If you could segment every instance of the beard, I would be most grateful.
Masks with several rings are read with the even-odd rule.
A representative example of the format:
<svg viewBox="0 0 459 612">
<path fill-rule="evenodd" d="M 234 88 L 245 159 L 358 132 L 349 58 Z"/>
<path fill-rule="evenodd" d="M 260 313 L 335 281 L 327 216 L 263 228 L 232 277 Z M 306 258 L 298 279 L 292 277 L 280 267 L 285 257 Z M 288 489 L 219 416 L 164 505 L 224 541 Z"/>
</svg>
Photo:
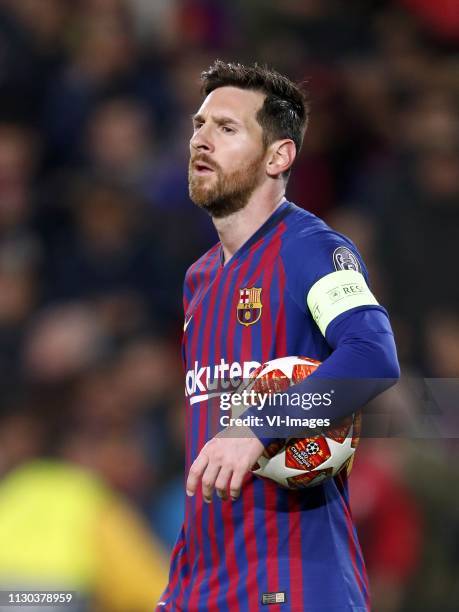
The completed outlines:
<svg viewBox="0 0 459 612">
<path fill-rule="evenodd" d="M 190 160 L 188 176 L 189 184 L 189 194 L 192 201 L 199 207 L 205 210 L 214 218 L 223 218 L 245 208 L 252 194 L 261 182 L 261 172 L 264 150 L 261 155 L 246 166 L 225 174 L 222 169 L 205 155 L 197 155 Z M 212 168 L 214 172 L 208 175 L 196 175 L 193 171 L 193 164 L 197 161 L 201 161 Z"/>
</svg>

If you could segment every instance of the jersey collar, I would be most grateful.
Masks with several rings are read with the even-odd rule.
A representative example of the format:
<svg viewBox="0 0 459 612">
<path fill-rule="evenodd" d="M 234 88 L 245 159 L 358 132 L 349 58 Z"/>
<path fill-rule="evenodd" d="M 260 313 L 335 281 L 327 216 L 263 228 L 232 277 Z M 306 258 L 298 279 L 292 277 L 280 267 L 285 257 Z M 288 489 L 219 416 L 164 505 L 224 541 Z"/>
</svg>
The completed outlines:
<svg viewBox="0 0 459 612">
<path fill-rule="evenodd" d="M 220 244 L 220 260 L 221 266 L 226 267 L 232 264 L 236 260 L 248 252 L 253 245 L 266 235 L 284 219 L 293 209 L 294 205 L 290 202 L 286 200 L 279 205 L 272 214 L 240 248 L 236 252 L 228 262 L 227 266 L 225 266 L 223 250 L 221 243 Z"/>
</svg>

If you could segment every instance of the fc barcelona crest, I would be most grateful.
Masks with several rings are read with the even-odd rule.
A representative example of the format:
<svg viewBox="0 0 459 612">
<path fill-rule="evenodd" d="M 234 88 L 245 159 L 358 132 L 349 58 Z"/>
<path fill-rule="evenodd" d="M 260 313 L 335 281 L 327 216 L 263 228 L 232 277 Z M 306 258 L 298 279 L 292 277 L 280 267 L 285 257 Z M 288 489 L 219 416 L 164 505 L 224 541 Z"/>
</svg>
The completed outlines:
<svg viewBox="0 0 459 612">
<path fill-rule="evenodd" d="M 239 302 L 237 306 L 237 318 L 240 323 L 245 326 L 249 326 L 255 324 L 260 319 L 263 306 L 261 300 L 261 296 L 262 288 L 251 287 L 253 288 L 244 288 L 240 289 L 240 295 Z"/>
</svg>

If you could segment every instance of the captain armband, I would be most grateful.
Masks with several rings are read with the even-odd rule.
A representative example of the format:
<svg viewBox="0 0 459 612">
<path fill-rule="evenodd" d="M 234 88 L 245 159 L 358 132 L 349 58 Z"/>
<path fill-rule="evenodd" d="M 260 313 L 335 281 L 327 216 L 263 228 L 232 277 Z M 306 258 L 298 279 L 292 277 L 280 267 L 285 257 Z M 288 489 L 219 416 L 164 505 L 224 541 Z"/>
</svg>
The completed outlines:
<svg viewBox="0 0 459 612">
<path fill-rule="evenodd" d="M 329 323 L 341 314 L 356 307 L 378 305 L 377 301 L 371 292 L 362 274 L 354 270 L 340 270 L 331 273 L 318 280 L 311 288 L 307 295 L 307 304 L 314 320 L 324 336 Z"/>
</svg>

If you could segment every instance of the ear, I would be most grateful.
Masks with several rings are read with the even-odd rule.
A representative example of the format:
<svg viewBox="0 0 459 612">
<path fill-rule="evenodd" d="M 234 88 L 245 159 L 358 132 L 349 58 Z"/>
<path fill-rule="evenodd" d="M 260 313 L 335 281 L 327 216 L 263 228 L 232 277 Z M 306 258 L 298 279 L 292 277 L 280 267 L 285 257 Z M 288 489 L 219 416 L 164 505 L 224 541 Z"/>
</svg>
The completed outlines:
<svg viewBox="0 0 459 612">
<path fill-rule="evenodd" d="M 277 140 L 268 147 L 269 154 L 266 166 L 266 170 L 268 175 L 274 178 L 276 178 L 290 168 L 294 161 L 296 156 L 296 147 L 294 143 L 291 139 Z"/>
</svg>

